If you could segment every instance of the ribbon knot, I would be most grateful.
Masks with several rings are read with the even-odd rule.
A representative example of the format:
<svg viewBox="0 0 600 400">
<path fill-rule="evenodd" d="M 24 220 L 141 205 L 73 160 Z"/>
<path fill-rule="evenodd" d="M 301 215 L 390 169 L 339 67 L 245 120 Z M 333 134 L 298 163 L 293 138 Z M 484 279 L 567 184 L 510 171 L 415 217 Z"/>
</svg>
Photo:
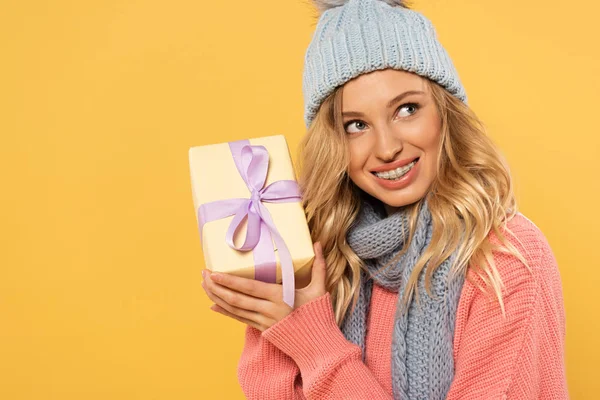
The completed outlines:
<svg viewBox="0 0 600 400">
<path fill-rule="evenodd" d="M 268 210 L 261 202 L 297 202 L 301 200 L 300 190 L 296 181 L 292 180 L 281 180 L 264 187 L 268 170 L 269 157 L 267 149 L 263 146 L 251 146 L 248 140 L 241 140 L 228 143 L 237 169 L 250 191 L 250 198 L 237 198 L 214 201 L 200 205 L 197 210 L 201 240 L 203 227 L 205 223 L 234 215 L 226 234 L 226 242 L 233 249 L 240 251 L 248 251 L 253 250 L 255 269 L 255 279 L 269 283 L 276 283 L 276 261 L 273 240 L 277 246 L 282 270 L 283 299 L 290 307 L 294 308 L 294 296 L 295 290 L 293 261 L 286 245 L 275 225 Z M 243 244 L 239 247 L 234 244 L 234 237 L 240 225 L 246 217 L 248 222 L 246 236 Z"/>
<path fill-rule="evenodd" d="M 253 189 L 251 193 L 251 202 L 255 209 L 256 211 L 258 208 L 258 204 L 261 202 L 262 198 L 262 193 L 259 191 L 255 189 Z"/>
</svg>

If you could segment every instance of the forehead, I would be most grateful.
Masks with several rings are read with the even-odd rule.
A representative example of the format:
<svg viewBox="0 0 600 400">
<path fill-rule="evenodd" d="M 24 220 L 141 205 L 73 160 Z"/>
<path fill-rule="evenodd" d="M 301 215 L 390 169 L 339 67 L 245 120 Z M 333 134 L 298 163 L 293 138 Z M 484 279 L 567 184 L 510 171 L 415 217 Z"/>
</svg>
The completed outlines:
<svg viewBox="0 0 600 400">
<path fill-rule="evenodd" d="M 401 70 L 389 69 L 378 70 L 363 74 L 345 83 L 342 89 L 342 105 L 343 110 L 354 110 L 366 105 L 373 104 L 386 103 L 392 98 L 401 93 L 412 90 L 422 91 L 428 94 L 429 89 L 424 78 L 414 73 Z"/>
</svg>

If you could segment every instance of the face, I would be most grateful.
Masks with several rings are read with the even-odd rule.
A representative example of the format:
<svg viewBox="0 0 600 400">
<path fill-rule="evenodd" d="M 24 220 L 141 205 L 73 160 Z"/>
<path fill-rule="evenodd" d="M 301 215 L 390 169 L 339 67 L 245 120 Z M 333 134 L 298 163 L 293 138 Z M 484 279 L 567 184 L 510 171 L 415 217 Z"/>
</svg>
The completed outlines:
<svg viewBox="0 0 600 400">
<path fill-rule="evenodd" d="M 425 196 L 435 177 L 438 148 L 441 136 L 441 120 L 434 101 L 424 78 L 409 72 L 391 69 L 385 69 L 364 74 L 347 82 L 342 89 L 342 106 L 344 126 L 348 140 L 350 156 L 349 175 L 352 181 L 363 190 L 384 203 L 388 212 L 393 212 L 399 207 L 414 203 Z"/>
</svg>

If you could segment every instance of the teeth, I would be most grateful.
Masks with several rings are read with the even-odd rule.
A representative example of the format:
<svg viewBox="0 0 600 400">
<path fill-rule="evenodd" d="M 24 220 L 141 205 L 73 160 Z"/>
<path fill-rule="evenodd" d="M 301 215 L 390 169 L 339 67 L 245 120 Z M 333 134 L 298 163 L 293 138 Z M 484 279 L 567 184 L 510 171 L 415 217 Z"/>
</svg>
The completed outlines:
<svg viewBox="0 0 600 400">
<path fill-rule="evenodd" d="M 401 167 L 400 167 L 394 170 L 382 172 L 376 172 L 375 175 L 380 178 L 391 180 L 397 179 L 401 177 L 407 173 L 415 164 L 417 160 L 416 160 L 405 166 Z"/>
</svg>

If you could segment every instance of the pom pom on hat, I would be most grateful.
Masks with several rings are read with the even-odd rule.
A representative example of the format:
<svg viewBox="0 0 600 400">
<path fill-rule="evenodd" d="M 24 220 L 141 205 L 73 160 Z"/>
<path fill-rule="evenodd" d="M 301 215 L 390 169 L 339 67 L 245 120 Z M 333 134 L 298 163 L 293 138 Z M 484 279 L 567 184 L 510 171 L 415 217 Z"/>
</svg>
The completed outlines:
<svg viewBox="0 0 600 400">
<path fill-rule="evenodd" d="M 350 0 L 313 0 L 313 2 L 317 8 L 321 13 L 329 9 L 337 7 L 342 6 Z M 379 0 L 391 6 L 397 6 L 401 7 L 408 8 L 407 1 L 405 0 Z"/>
</svg>

